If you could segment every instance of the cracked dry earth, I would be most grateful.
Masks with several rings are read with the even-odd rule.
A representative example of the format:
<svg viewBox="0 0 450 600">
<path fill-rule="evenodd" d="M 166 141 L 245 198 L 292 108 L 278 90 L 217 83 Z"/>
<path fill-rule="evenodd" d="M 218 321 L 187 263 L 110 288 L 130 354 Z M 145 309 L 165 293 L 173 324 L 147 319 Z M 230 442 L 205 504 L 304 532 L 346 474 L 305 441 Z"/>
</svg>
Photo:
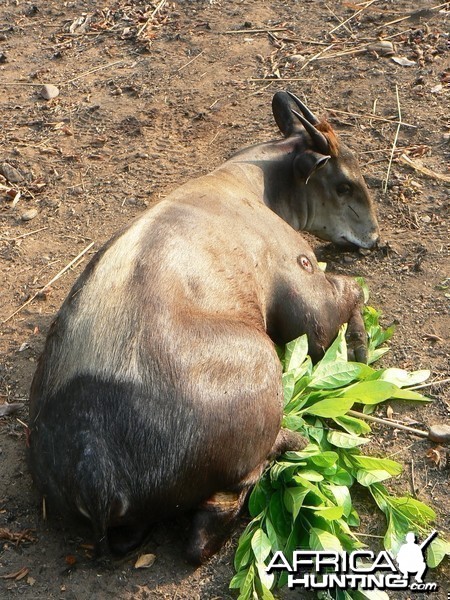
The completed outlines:
<svg viewBox="0 0 450 600">
<path fill-rule="evenodd" d="M 279 136 L 269 109 L 274 91 L 290 89 L 306 100 L 315 113 L 326 113 L 342 137 L 356 152 L 377 206 L 382 235 L 381 247 L 371 252 L 344 252 L 310 237 L 315 250 L 332 271 L 365 277 L 371 291 L 371 304 L 383 312 L 383 324 L 396 323 L 397 329 L 384 363 L 410 369 L 429 368 L 433 382 L 449 378 L 449 304 L 450 282 L 449 210 L 449 44 L 450 4 L 419 0 L 377 1 L 368 3 L 280 0 L 243 0 L 154 2 L 107 0 L 42 1 L 1 0 L 0 5 L 0 189 L 0 317 L 0 402 L 20 403 L 18 412 L 0 418 L 0 594 L 2 598 L 53 599 L 118 598 L 223 599 L 236 597 L 228 588 L 238 533 L 208 565 L 194 571 L 182 558 L 187 522 L 158 524 L 143 551 L 157 556 L 149 569 L 134 569 L 137 554 L 107 566 L 94 565 L 90 559 L 90 532 L 42 520 L 41 508 L 25 465 L 25 432 L 28 387 L 51 320 L 89 257 L 118 229 L 179 184 L 218 165 L 241 147 Z M 374 427 L 369 452 L 399 459 L 405 471 L 391 486 L 396 492 L 413 494 L 436 509 L 438 532 L 450 535 L 448 450 L 401 433 Z M 405 422 L 429 425 L 450 419 L 450 386 L 442 383 L 428 389 L 433 402 L 423 407 L 392 403 L 395 416 Z M 356 498 L 364 533 L 382 535 L 384 523 L 366 496 Z M 446 600 L 450 578 L 448 561 L 431 574 L 440 587 L 434 599 Z M 57 86 L 60 95 L 46 100 L 41 94 L 43 83 Z M 281 597 L 307 598 L 303 593 L 279 592 Z M 47 287 L 48 283 L 70 263 L 72 267 Z M 406 599 L 409 595 L 395 592 L 392 597 Z M 389 158 L 394 147 L 393 160 L 388 174 Z M 88 248 L 80 261 L 71 262 Z"/>
</svg>

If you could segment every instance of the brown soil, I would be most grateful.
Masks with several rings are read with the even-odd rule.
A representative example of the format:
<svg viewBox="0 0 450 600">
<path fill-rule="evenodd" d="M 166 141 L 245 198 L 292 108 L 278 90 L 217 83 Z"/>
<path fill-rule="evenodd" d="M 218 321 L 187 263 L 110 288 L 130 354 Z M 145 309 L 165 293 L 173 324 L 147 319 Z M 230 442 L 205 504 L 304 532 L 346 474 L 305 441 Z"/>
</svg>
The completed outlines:
<svg viewBox="0 0 450 600">
<path fill-rule="evenodd" d="M 17 169 L 23 178 L 12 185 L 0 177 L 1 319 L 6 319 L 78 255 L 91 241 L 95 243 L 81 262 L 1 326 L 0 402 L 22 402 L 17 414 L 0 418 L 0 536 L 9 530 L 13 540 L 0 539 L 0 597 L 85 599 L 90 598 L 234 598 L 228 587 L 236 538 L 206 566 L 195 571 L 183 561 L 186 522 L 158 525 L 144 551 L 156 554 L 156 562 L 148 569 L 134 570 L 135 556 L 109 566 L 94 565 L 89 558 L 90 532 L 45 522 L 24 461 L 27 393 L 48 326 L 87 259 L 111 234 L 178 184 L 211 169 L 241 147 L 279 136 L 269 110 L 273 92 L 288 88 L 306 98 L 313 111 L 327 113 L 345 141 L 355 149 L 377 204 L 383 240 L 381 247 L 369 253 L 341 252 L 312 238 L 311 242 L 331 270 L 365 277 L 372 292 L 371 304 L 383 311 L 385 324 L 398 323 L 386 364 L 412 369 L 430 368 L 433 381 L 449 377 L 449 316 L 450 268 L 448 183 L 421 173 L 397 160 L 401 151 L 434 172 L 449 176 L 449 41 L 450 5 L 422 0 L 377 1 L 330 35 L 331 30 L 357 10 L 341 2 L 278 0 L 207 0 L 166 2 L 152 18 L 157 2 L 112 0 L 107 4 L 92 0 L 42 1 L 2 0 L 0 7 L 0 68 L 1 118 L 0 161 Z M 450 507 L 446 450 L 418 438 L 374 428 L 372 452 L 395 457 L 404 464 L 404 474 L 391 486 L 400 493 L 410 493 L 437 509 L 437 531 L 448 536 Z M 429 389 L 434 403 L 423 407 L 400 404 L 392 406 L 404 419 L 428 425 L 450 420 L 450 387 L 444 384 Z M 408 67 L 364 48 L 380 35 L 393 41 L 396 56 L 414 61 Z M 383 521 L 366 498 L 359 502 L 364 531 L 380 533 Z M 432 598 L 446 599 L 450 578 L 448 562 L 429 577 L 441 586 Z M 397 85 L 403 125 L 400 129 L 386 195 L 382 191 L 397 125 Z M 54 83 L 61 90 L 57 99 L 45 100 L 39 94 L 42 83 Z M 362 51 L 328 58 L 323 57 L 357 47 Z M 285 81 L 259 78 L 281 76 Z M 367 118 L 374 110 L 379 118 Z M 19 535 L 29 529 L 31 537 Z"/>
</svg>

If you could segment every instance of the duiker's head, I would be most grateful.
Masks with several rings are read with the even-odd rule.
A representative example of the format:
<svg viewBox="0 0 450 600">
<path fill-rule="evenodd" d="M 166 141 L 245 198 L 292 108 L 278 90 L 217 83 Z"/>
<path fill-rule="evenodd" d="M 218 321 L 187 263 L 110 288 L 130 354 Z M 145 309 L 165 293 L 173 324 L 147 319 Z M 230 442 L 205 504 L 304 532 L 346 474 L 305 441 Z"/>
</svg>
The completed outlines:
<svg viewBox="0 0 450 600">
<path fill-rule="evenodd" d="M 379 229 L 373 202 L 363 178 L 356 158 L 352 151 L 340 141 L 329 123 L 325 120 L 320 121 L 297 97 L 288 92 L 279 92 L 274 96 L 272 104 L 273 113 L 278 126 L 285 137 L 295 136 L 299 138 L 298 150 L 294 159 L 294 175 L 299 206 L 299 213 L 306 214 L 304 229 L 322 239 L 341 245 L 353 244 L 363 248 L 371 248 L 377 244 L 379 237 Z"/>
</svg>

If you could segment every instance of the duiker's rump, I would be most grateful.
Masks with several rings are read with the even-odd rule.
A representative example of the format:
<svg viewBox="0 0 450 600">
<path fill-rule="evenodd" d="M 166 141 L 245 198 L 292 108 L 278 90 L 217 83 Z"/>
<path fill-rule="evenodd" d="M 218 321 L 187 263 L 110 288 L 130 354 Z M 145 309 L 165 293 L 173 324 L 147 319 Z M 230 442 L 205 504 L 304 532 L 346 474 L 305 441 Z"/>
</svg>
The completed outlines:
<svg viewBox="0 0 450 600">
<path fill-rule="evenodd" d="M 344 322 L 348 322 L 349 345 L 359 360 L 365 360 L 365 340 L 359 289 L 353 280 L 321 273 L 311 248 L 289 224 L 314 231 L 338 242 L 346 240 L 370 247 L 378 239 L 378 229 L 370 200 L 353 156 L 340 143 L 326 124 L 308 132 L 292 116 L 289 95 L 276 94 L 273 113 L 287 139 L 263 144 L 243 151 L 210 174 L 188 182 L 136 220 L 98 251 L 74 286 L 51 327 L 31 388 L 29 461 L 34 480 L 50 507 L 64 514 L 83 515 L 92 522 L 97 550 L 126 551 L 141 543 L 153 521 L 187 511 L 194 512 L 188 554 L 193 562 L 202 562 L 220 548 L 234 526 L 248 490 L 271 457 L 300 445 L 302 440 L 280 429 L 282 410 L 281 370 L 273 342 L 284 343 L 307 332 L 311 357 L 319 359 Z"/>
</svg>

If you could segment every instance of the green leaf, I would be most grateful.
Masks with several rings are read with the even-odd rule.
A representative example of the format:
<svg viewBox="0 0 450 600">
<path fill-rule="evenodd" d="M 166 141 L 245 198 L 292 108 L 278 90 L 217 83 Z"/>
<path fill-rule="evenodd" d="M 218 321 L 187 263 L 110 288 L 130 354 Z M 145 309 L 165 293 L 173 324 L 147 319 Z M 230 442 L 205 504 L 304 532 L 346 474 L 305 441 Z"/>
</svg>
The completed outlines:
<svg viewBox="0 0 450 600">
<path fill-rule="evenodd" d="M 355 279 L 361 288 L 363 293 L 363 296 L 364 304 L 367 304 L 368 301 L 370 296 L 368 287 L 364 278 L 362 277 L 356 277 Z"/>
<path fill-rule="evenodd" d="M 450 556 L 450 542 L 446 540 L 442 539 L 436 538 L 431 543 L 427 550 L 427 554 L 426 561 L 427 565 L 431 568 L 437 567 L 442 561 L 446 555 Z"/>
<path fill-rule="evenodd" d="M 369 433 L 371 429 L 367 422 L 348 415 L 344 415 L 335 418 L 334 421 L 349 433 L 352 434 L 357 435 Z"/>
<path fill-rule="evenodd" d="M 305 497 L 309 494 L 310 490 L 297 487 L 287 487 L 284 492 L 284 503 L 287 509 L 292 515 L 294 521 L 297 517 L 303 504 Z"/>
<path fill-rule="evenodd" d="M 323 480 L 323 475 L 322 475 L 316 471 L 307 469 L 304 469 L 297 471 L 297 475 L 302 477 L 307 480 L 313 482 L 319 482 Z"/>
<path fill-rule="evenodd" d="M 388 368 L 377 372 L 377 379 L 392 383 L 401 388 L 404 387 L 408 387 L 420 384 L 427 380 L 430 376 L 430 370 L 420 370 L 409 372 L 403 369 L 395 368 Z"/>
<path fill-rule="evenodd" d="M 295 384 L 295 377 L 293 373 L 283 373 L 282 378 L 282 382 L 284 397 L 284 407 L 289 403 L 293 396 Z"/>
<path fill-rule="evenodd" d="M 246 576 L 240 588 L 240 592 L 238 600 L 253 600 L 253 596 L 255 575 L 255 568 L 253 564 L 249 566 Z"/>
<path fill-rule="evenodd" d="M 357 380 L 361 373 L 361 368 L 358 363 L 353 363 L 340 360 L 334 362 L 325 364 L 319 363 L 313 372 L 312 377 L 308 385 L 308 388 L 326 390 L 337 389 L 347 385 L 356 380 Z"/>
<path fill-rule="evenodd" d="M 271 544 L 269 539 L 264 531 L 260 528 L 255 531 L 255 532 L 251 540 L 251 546 L 257 563 L 263 563 L 271 552 Z"/>
<path fill-rule="evenodd" d="M 328 484 L 327 488 L 331 493 L 336 501 L 338 505 L 342 507 L 344 516 L 348 517 L 352 509 L 352 502 L 349 489 L 346 485 L 340 486 L 338 485 Z"/>
<path fill-rule="evenodd" d="M 342 396 L 344 398 L 351 398 L 355 402 L 366 404 L 377 404 L 391 398 L 397 391 L 400 392 L 402 391 L 395 385 L 385 381 L 375 380 L 368 381 L 362 381 L 345 390 Z"/>
<path fill-rule="evenodd" d="M 389 501 L 392 507 L 401 512 L 404 516 L 412 521 L 416 521 L 424 525 L 435 520 L 436 518 L 436 514 L 434 510 L 422 502 L 409 496 L 397 497 L 390 496 Z"/>
<path fill-rule="evenodd" d="M 258 515 L 266 508 L 269 501 L 270 497 L 273 492 L 269 483 L 264 479 L 260 479 L 258 483 L 254 487 L 250 495 L 248 503 L 249 510 L 252 517 L 256 517 Z"/>
<path fill-rule="evenodd" d="M 327 480 L 332 483 L 338 485 L 343 485 L 349 487 L 353 484 L 354 480 L 353 476 L 349 472 L 339 466 L 336 473 L 327 477 Z"/>
<path fill-rule="evenodd" d="M 342 506 L 332 506 L 330 507 L 317 507 L 314 512 L 317 515 L 329 521 L 340 519 L 343 515 L 344 509 Z"/>
<path fill-rule="evenodd" d="M 302 365 L 306 358 L 308 353 L 308 341 L 306 335 L 302 335 L 302 336 L 286 344 L 285 350 L 284 361 L 284 371 L 289 372 L 298 369 Z"/>
<path fill-rule="evenodd" d="M 247 575 L 248 571 L 247 569 L 245 570 L 240 571 L 234 575 L 230 582 L 229 587 L 231 589 L 239 589 L 242 587 Z"/>
<path fill-rule="evenodd" d="M 378 348 L 374 350 L 369 349 L 368 356 L 368 364 L 371 364 L 377 361 L 388 352 L 389 352 L 389 348 Z"/>
<path fill-rule="evenodd" d="M 347 325 L 343 325 L 340 329 L 338 334 L 335 340 L 327 350 L 324 355 L 321 361 L 316 366 L 315 370 L 327 367 L 331 363 L 338 361 L 347 361 L 347 349 L 345 335 L 347 329 Z"/>
<path fill-rule="evenodd" d="M 235 553 L 234 562 L 234 567 L 237 572 L 241 571 L 244 568 L 250 563 L 251 555 L 251 541 L 253 534 L 253 527 L 254 523 L 253 522 L 248 525 L 246 529 L 240 537 L 238 543 L 238 547 Z"/>
<path fill-rule="evenodd" d="M 316 466 L 326 468 L 335 465 L 339 457 L 337 453 L 332 451 L 324 451 L 316 456 L 312 456 L 308 461 L 311 462 Z"/>
<path fill-rule="evenodd" d="M 275 573 L 269 574 L 266 571 L 266 564 L 257 562 L 256 567 L 258 573 L 259 581 L 256 582 L 256 587 L 258 594 L 258 600 L 275 600 L 270 590 L 274 583 L 275 579 Z"/>
<path fill-rule="evenodd" d="M 356 478 L 359 484 L 365 487 L 368 487 L 374 484 L 385 480 L 391 478 L 391 475 L 388 471 L 380 469 L 368 471 L 362 470 L 358 470 L 356 474 Z"/>
<path fill-rule="evenodd" d="M 360 468 L 368 471 L 383 470 L 387 471 L 391 476 L 398 475 L 402 472 L 402 468 L 401 464 L 395 461 L 389 459 L 364 456 L 360 455 L 351 455 L 351 461 L 356 464 Z"/>
<path fill-rule="evenodd" d="M 370 440 L 346 433 L 345 433 L 334 430 L 328 432 L 327 437 L 328 442 L 338 447 L 343 448 L 353 448 L 365 444 Z"/>
<path fill-rule="evenodd" d="M 295 431 L 303 430 L 305 426 L 305 422 L 303 418 L 299 415 L 291 414 L 293 415 L 288 415 L 283 418 L 282 427 Z"/>
<path fill-rule="evenodd" d="M 329 532 L 312 526 L 310 533 L 309 542 L 309 547 L 313 550 L 335 550 L 339 552 L 343 551 L 342 545 L 337 537 Z"/>
<path fill-rule="evenodd" d="M 302 411 L 303 414 L 309 414 L 327 418 L 333 418 L 344 415 L 354 405 L 354 400 L 350 398 L 332 397 L 315 403 Z"/>
<path fill-rule="evenodd" d="M 426 402 L 430 402 L 431 400 L 423 395 L 411 390 L 405 389 L 399 389 L 391 396 L 396 399 L 400 399 L 413 401 Z"/>
</svg>

